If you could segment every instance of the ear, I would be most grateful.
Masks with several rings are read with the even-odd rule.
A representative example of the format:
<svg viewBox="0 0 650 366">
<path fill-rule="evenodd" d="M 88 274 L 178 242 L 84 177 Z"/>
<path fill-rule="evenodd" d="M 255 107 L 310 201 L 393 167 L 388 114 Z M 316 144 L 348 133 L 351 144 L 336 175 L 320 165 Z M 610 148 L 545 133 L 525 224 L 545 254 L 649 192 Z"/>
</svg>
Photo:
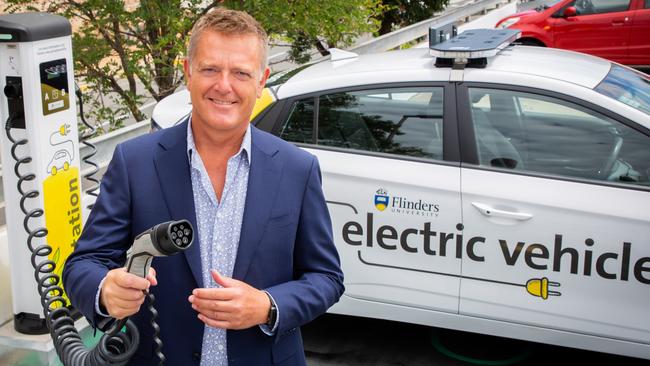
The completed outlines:
<svg viewBox="0 0 650 366">
<path fill-rule="evenodd" d="M 257 92 L 257 98 L 260 98 L 261 96 L 267 80 L 270 74 L 270 69 L 271 68 L 267 67 L 265 69 L 258 85 Z"/>
<path fill-rule="evenodd" d="M 191 77 L 191 73 L 190 66 L 188 58 L 185 58 L 183 61 L 183 69 L 184 71 L 186 85 L 187 83 L 188 85 Z"/>
</svg>

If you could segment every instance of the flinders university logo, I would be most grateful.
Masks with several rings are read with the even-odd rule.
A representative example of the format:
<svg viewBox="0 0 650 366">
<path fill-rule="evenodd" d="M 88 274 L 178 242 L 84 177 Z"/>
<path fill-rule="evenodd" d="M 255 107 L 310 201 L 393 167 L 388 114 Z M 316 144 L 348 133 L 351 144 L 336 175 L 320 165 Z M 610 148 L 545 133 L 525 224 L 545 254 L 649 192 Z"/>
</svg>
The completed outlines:
<svg viewBox="0 0 650 366">
<path fill-rule="evenodd" d="M 376 192 L 375 196 L 374 197 L 374 203 L 376 208 L 380 211 L 384 211 L 387 206 L 388 206 L 389 202 L 389 198 L 388 194 L 386 190 L 382 188 L 379 188 Z"/>
</svg>

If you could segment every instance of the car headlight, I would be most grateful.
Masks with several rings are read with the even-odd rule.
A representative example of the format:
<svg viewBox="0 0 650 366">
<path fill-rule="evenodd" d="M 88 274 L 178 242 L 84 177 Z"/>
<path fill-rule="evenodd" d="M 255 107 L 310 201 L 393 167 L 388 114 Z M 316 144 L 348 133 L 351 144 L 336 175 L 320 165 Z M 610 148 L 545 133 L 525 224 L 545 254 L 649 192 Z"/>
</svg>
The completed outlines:
<svg viewBox="0 0 650 366">
<path fill-rule="evenodd" d="M 507 28 L 517 23 L 520 19 L 519 17 L 514 17 L 506 20 L 497 26 L 498 27 L 496 28 L 503 29 Z"/>
</svg>

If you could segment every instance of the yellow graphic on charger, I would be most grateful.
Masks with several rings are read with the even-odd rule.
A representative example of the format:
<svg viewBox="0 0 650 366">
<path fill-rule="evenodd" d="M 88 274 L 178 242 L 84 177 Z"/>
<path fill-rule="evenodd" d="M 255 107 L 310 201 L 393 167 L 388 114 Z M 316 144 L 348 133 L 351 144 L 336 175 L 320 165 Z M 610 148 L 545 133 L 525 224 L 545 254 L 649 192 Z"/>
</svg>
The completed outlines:
<svg viewBox="0 0 650 366">
<path fill-rule="evenodd" d="M 43 183 L 45 219 L 45 224 L 48 231 L 47 240 L 52 249 L 49 259 L 56 263 L 55 273 L 61 278 L 62 271 L 64 263 L 75 247 L 82 230 L 81 196 L 79 172 L 77 167 L 69 167 L 68 169 L 47 177 Z M 68 301 L 67 294 L 63 296 Z"/>
<path fill-rule="evenodd" d="M 60 171 L 67 171 L 70 167 L 74 158 L 74 144 L 71 139 L 66 136 L 70 133 L 70 125 L 66 124 L 62 124 L 59 129 L 50 135 L 50 145 L 56 148 L 55 152 L 49 162 L 46 169 L 48 174 L 55 175 Z"/>
</svg>

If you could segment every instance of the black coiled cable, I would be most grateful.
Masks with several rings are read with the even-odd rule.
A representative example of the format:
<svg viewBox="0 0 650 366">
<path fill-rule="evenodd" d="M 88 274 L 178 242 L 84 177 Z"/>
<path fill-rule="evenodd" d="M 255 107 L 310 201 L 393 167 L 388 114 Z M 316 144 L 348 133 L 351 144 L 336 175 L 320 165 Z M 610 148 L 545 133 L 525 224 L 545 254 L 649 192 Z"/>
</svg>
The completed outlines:
<svg viewBox="0 0 650 366">
<path fill-rule="evenodd" d="M 161 339 L 159 338 L 160 328 L 156 321 L 158 317 L 158 313 L 153 305 L 155 302 L 155 297 L 152 293 L 147 291 L 146 293 L 149 304 L 148 309 L 151 313 L 151 324 L 154 331 L 153 336 L 153 340 L 155 344 L 154 354 L 160 359 L 159 366 L 162 366 L 166 360 L 165 356 L 162 352 L 162 348 L 163 344 Z"/>
<path fill-rule="evenodd" d="M 23 183 L 33 181 L 36 177 L 34 173 L 20 174 L 20 166 L 31 162 L 32 158 L 28 156 L 18 157 L 17 150 L 20 146 L 28 144 L 28 140 L 24 138 L 17 140 L 11 135 L 11 123 L 15 117 L 10 115 L 5 126 L 6 135 L 11 143 L 11 155 L 15 162 L 14 173 L 18 178 L 17 189 L 21 196 L 20 201 L 20 208 L 24 215 L 23 224 L 24 230 L 28 233 L 27 244 L 31 254 L 31 263 L 35 270 L 35 275 L 44 315 L 59 358 L 65 366 L 96 366 L 125 365 L 134 354 L 139 344 L 139 333 L 136 326 L 130 321 L 126 321 L 126 331 L 119 331 L 112 335 L 104 334 L 95 348 L 88 350 L 83 343 L 74 325 L 74 321 L 63 297 L 63 290 L 59 285 L 59 276 L 54 273 L 56 266 L 55 262 L 47 258 L 53 249 L 45 242 L 34 248 L 33 238 L 44 238 L 48 232 L 46 228 L 42 227 L 31 229 L 29 223 L 31 219 L 43 216 L 44 211 L 39 208 L 28 210 L 25 203 L 29 199 L 37 198 L 40 193 L 36 190 L 23 191 Z"/>
<path fill-rule="evenodd" d="M 93 168 L 89 173 L 83 175 L 83 178 L 93 183 L 91 187 L 86 189 L 86 193 L 92 196 L 96 199 L 98 197 L 98 193 L 100 182 L 95 176 L 99 169 L 99 165 L 90 159 L 96 155 L 97 150 L 94 144 L 87 141 L 89 138 L 93 137 L 97 130 L 96 127 L 86 121 L 83 106 L 83 98 L 82 93 L 78 85 L 75 82 L 75 94 L 79 103 L 79 114 L 82 122 L 90 131 L 83 136 L 80 136 L 80 141 L 90 149 L 90 153 L 82 157 L 82 161 Z M 93 207 L 94 203 L 87 205 L 87 207 L 90 211 Z"/>
<path fill-rule="evenodd" d="M 153 339 L 155 346 L 154 353 L 159 359 L 159 366 L 165 365 L 166 358 L 162 352 L 163 343 L 159 336 L 160 331 L 160 327 L 156 321 L 158 317 L 158 313 L 154 306 L 155 300 L 155 296 L 150 292 L 146 290 L 141 291 L 146 295 L 148 302 L 148 309 L 151 314 L 151 324 L 154 331 L 153 335 Z M 107 335 L 111 335 L 118 334 L 119 330 L 123 328 L 127 322 L 127 318 L 120 320 L 113 324 L 112 328 L 106 332 Z"/>
</svg>

